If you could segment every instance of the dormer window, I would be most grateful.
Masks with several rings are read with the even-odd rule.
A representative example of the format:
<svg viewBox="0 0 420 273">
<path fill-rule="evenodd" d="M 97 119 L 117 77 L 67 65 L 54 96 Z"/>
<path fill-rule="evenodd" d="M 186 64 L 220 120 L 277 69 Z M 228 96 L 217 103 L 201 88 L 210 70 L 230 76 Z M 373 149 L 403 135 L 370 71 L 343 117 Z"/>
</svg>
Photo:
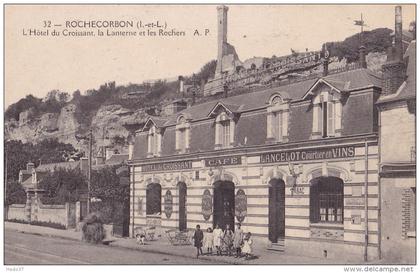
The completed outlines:
<svg viewBox="0 0 420 273">
<path fill-rule="evenodd" d="M 267 142 L 288 142 L 288 130 L 289 108 L 289 103 L 282 99 L 281 95 L 273 95 L 269 102 L 269 107 L 267 107 Z"/>
<path fill-rule="evenodd" d="M 235 123 L 233 116 L 228 115 L 226 112 L 223 112 L 218 115 L 216 119 L 215 132 L 215 147 L 216 149 L 221 148 L 226 148 L 233 147 L 234 143 L 234 139 Z"/>
<path fill-rule="evenodd" d="M 151 126 L 148 132 L 148 156 L 159 156 L 161 151 L 161 137 L 160 130 L 153 125 L 154 126 Z"/>
<path fill-rule="evenodd" d="M 189 146 L 190 131 L 190 127 L 189 123 L 184 116 L 180 116 L 177 121 L 176 130 L 176 151 L 179 153 L 184 153 L 188 152 Z"/>
<path fill-rule="evenodd" d="M 330 92 L 323 92 L 314 98 L 313 103 L 313 137 L 323 137 L 321 138 L 341 136 L 341 122 L 342 104 L 340 100 L 338 95 Z"/>
<path fill-rule="evenodd" d="M 323 79 L 319 79 L 309 90 L 303 98 L 310 98 L 312 102 L 313 121 L 311 138 L 313 139 L 331 137 L 336 137 L 341 136 L 342 126 L 342 100 L 341 102 L 342 92 L 341 90 L 345 90 L 349 84 L 345 82 L 334 82 L 334 85 Z M 341 85 L 340 89 L 336 88 L 335 85 Z"/>
</svg>

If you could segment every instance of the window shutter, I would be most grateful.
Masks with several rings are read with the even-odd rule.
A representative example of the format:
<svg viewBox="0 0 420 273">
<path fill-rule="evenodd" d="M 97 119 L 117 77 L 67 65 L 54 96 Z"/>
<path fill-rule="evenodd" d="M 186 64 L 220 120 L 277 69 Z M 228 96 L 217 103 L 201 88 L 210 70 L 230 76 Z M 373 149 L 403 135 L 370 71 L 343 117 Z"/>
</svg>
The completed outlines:
<svg viewBox="0 0 420 273">
<path fill-rule="evenodd" d="M 180 131 L 179 129 L 179 146 L 178 146 L 181 151 L 184 151 L 185 147 L 185 129 L 181 129 Z"/>
<path fill-rule="evenodd" d="M 278 118 L 278 124 L 277 137 L 278 135 L 277 140 L 279 141 L 283 140 L 282 139 L 282 112 L 278 112 L 277 114 Z"/>
<path fill-rule="evenodd" d="M 332 102 L 328 102 L 327 104 L 328 110 L 327 108 L 328 122 L 327 128 L 328 136 L 333 136 L 334 134 L 334 106 Z"/>
<path fill-rule="evenodd" d="M 276 113 L 273 113 L 272 124 L 270 126 L 272 131 L 272 135 L 277 141 L 278 137 L 278 124 L 279 126 L 278 119 L 278 113 L 274 112 Z"/>
</svg>

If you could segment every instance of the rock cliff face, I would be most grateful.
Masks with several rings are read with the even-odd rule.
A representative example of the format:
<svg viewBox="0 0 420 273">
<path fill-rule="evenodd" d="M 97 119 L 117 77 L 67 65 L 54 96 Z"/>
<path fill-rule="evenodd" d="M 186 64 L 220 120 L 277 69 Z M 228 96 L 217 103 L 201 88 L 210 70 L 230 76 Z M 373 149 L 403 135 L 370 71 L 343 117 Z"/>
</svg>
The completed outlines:
<svg viewBox="0 0 420 273">
<path fill-rule="evenodd" d="M 75 104 L 68 104 L 61 109 L 60 113 L 45 113 L 38 117 L 32 117 L 32 110 L 25 111 L 20 114 L 19 121 L 13 119 L 5 121 L 5 140 L 20 140 L 25 143 L 30 142 L 35 143 L 47 138 L 57 138 L 60 142 L 72 144 L 77 149 L 86 151 L 88 143 L 87 139 L 82 137 L 86 135 L 87 129 L 92 128 L 94 141 L 94 153 L 99 146 L 115 145 L 121 152 L 125 152 L 126 146 L 126 140 L 130 132 L 122 125 L 126 123 L 141 123 L 147 116 L 143 109 L 134 111 L 124 108 L 120 105 L 110 105 L 102 106 L 93 117 L 91 124 L 80 124 L 76 117 L 77 107 Z"/>
</svg>

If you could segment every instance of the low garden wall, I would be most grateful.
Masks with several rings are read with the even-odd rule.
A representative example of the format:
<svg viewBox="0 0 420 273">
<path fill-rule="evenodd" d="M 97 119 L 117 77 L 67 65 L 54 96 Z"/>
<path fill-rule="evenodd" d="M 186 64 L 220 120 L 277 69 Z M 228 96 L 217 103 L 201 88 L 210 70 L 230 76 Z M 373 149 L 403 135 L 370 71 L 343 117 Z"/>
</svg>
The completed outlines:
<svg viewBox="0 0 420 273">
<path fill-rule="evenodd" d="M 15 220 L 26 221 L 26 205 L 24 204 L 13 204 L 9 206 L 8 205 L 7 218 L 9 220 Z"/>
<path fill-rule="evenodd" d="M 8 207 L 7 216 L 7 220 L 12 221 L 35 224 L 36 225 L 48 226 L 58 228 L 72 228 L 76 227 L 76 211 L 75 204 L 68 203 L 61 205 L 46 205 L 42 204 L 40 200 L 36 200 L 32 199 L 30 209 L 24 204 L 13 204 Z M 30 210 L 30 218 L 28 216 Z"/>
</svg>

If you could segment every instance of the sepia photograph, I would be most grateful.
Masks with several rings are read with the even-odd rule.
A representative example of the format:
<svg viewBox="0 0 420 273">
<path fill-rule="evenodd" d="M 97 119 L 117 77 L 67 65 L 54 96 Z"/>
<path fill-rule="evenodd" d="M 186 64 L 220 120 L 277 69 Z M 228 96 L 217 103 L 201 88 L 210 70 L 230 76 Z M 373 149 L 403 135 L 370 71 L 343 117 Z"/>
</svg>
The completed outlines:
<svg viewBox="0 0 420 273">
<path fill-rule="evenodd" d="M 26 271 L 33 265 L 50 266 L 52 271 L 75 265 L 137 265 L 140 271 L 147 265 L 275 265 L 274 270 L 292 271 L 305 264 L 304 271 L 334 269 L 349 272 L 413 272 L 417 266 L 416 219 L 416 3 L 243 4 L 226 2 L 215 4 L 168 3 L 164 4 L 89 4 L 3 3 L 3 108 L 3 198 L 3 266 L 6 272 Z"/>
</svg>

